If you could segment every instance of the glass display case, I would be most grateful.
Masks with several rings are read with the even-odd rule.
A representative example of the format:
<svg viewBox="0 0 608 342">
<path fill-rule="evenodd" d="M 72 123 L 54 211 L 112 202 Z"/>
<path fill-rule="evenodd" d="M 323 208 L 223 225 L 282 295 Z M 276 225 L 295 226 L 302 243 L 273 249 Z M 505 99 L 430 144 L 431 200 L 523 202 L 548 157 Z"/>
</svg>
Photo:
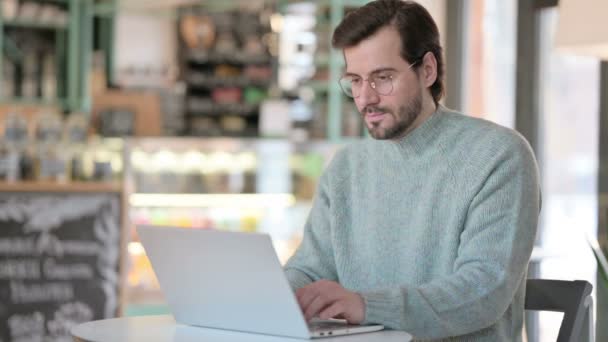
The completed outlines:
<svg viewBox="0 0 608 342">
<path fill-rule="evenodd" d="M 311 206 L 319 176 L 337 149 L 337 145 L 324 142 L 295 143 L 286 140 L 221 138 L 215 139 L 183 138 L 143 138 L 127 140 L 125 144 L 125 182 L 129 192 L 131 239 L 128 248 L 130 263 L 127 306 L 133 308 L 143 305 L 162 305 L 163 302 L 156 279 L 136 234 L 135 227 L 139 225 L 153 225 L 200 229 L 213 229 L 249 232 L 263 232 L 271 236 L 280 261 L 284 263 L 292 254 L 301 240 L 304 225 Z"/>
</svg>

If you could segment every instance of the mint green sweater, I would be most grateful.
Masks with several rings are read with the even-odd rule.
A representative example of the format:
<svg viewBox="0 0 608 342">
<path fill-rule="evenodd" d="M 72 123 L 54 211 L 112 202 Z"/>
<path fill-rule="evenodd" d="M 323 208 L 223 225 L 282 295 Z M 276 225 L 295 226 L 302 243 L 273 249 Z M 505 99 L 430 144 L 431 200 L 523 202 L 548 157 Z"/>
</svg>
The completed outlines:
<svg viewBox="0 0 608 342">
<path fill-rule="evenodd" d="M 365 321 L 409 332 L 419 339 L 449 341 L 520 342 L 523 318 L 526 272 L 535 237 L 540 206 L 539 175 L 533 152 L 525 140 L 514 131 L 483 120 L 472 118 L 440 107 L 430 118 L 400 141 L 380 141 L 368 139 L 355 143 L 338 152 L 320 179 L 312 210 L 306 224 L 302 243 L 285 266 L 286 276 L 294 290 L 319 279 L 333 280 L 362 295 L 366 306 Z"/>
</svg>

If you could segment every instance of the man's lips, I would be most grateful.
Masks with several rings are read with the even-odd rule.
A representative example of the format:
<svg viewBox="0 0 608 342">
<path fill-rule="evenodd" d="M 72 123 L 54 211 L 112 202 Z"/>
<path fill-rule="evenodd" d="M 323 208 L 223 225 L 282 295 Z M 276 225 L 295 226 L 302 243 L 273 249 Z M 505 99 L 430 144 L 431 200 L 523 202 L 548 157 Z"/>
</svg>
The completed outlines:
<svg viewBox="0 0 608 342">
<path fill-rule="evenodd" d="M 382 120 L 386 114 L 385 112 L 366 112 L 365 115 L 366 121 L 367 121 L 371 123 L 377 122 Z"/>
</svg>

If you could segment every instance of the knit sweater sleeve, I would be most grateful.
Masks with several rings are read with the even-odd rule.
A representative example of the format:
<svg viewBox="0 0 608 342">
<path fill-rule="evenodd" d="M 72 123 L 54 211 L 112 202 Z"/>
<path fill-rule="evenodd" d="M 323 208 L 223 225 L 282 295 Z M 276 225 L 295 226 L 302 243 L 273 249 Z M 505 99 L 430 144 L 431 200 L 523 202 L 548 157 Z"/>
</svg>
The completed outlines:
<svg viewBox="0 0 608 342">
<path fill-rule="evenodd" d="M 503 148 L 497 152 L 470 203 L 452 273 L 418 286 L 403 285 L 360 293 L 366 305 L 366 323 L 381 323 L 388 327 L 407 331 L 419 338 L 435 339 L 462 335 L 481 330 L 497 322 L 507 310 L 525 274 L 535 238 L 540 204 L 539 175 L 533 153 L 525 141 L 516 139 L 516 144 L 505 142 L 511 148 Z"/>
<path fill-rule="evenodd" d="M 337 274 L 334 261 L 331 240 L 330 197 L 329 198 L 327 176 L 326 172 L 320 179 L 313 205 L 304 228 L 304 234 L 302 242 L 294 254 L 285 265 L 284 270 L 287 278 L 291 286 L 294 290 L 302 287 L 317 280 L 324 279 L 337 281 Z"/>
</svg>

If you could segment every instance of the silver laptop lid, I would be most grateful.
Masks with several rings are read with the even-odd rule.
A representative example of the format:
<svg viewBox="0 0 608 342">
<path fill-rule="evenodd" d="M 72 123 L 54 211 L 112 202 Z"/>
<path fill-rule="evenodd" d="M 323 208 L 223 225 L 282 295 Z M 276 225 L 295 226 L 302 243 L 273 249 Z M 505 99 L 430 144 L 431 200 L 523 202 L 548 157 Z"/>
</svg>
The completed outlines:
<svg viewBox="0 0 608 342">
<path fill-rule="evenodd" d="M 150 260 L 168 304 L 177 322 L 190 325 L 310 339 L 309 330 L 273 248 L 270 237 L 266 234 L 240 233 L 168 227 L 156 227 L 142 226 L 137 228 L 140 239 Z"/>
</svg>

